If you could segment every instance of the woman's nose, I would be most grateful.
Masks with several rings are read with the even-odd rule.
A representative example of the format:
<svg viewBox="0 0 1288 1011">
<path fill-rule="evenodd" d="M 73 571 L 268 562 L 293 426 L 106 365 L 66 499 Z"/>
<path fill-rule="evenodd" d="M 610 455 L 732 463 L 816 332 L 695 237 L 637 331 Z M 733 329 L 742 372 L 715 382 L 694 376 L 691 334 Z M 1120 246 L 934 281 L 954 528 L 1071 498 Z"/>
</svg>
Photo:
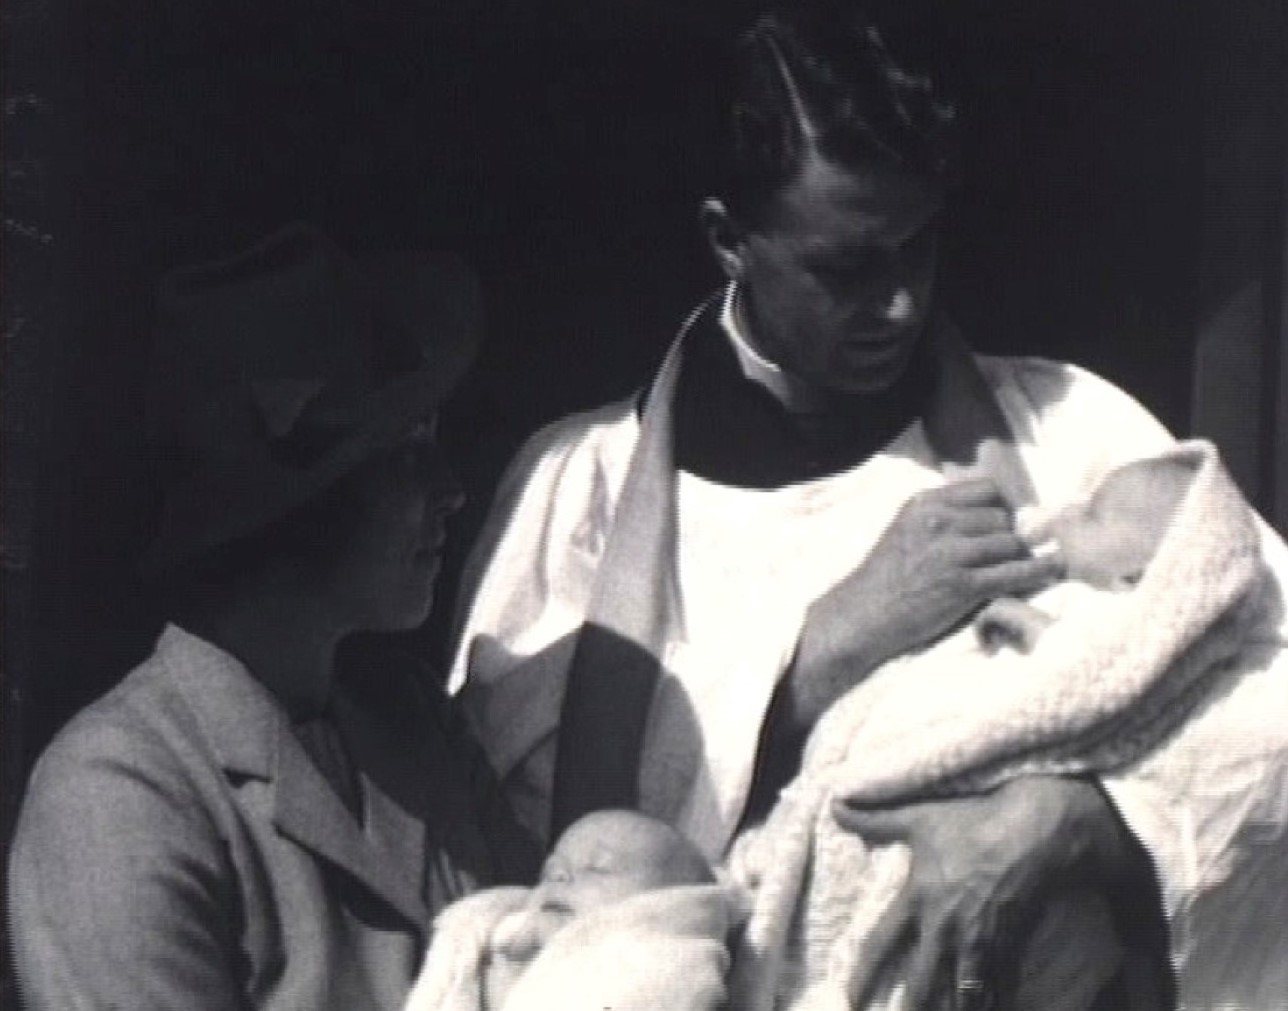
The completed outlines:
<svg viewBox="0 0 1288 1011">
<path fill-rule="evenodd" d="M 436 503 L 440 511 L 447 514 L 455 513 L 465 505 L 467 498 L 463 487 L 453 472 L 449 470 L 446 475 L 446 480 L 435 487 L 436 495 Z"/>
<path fill-rule="evenodd" d="M 454 513 L 462 508 L 467 500 L 464 488 L 451 465 L 439 450 L 433 453 L 426 466 L 426 480 L 435 511 L 446 515 Z"/>
</svg>

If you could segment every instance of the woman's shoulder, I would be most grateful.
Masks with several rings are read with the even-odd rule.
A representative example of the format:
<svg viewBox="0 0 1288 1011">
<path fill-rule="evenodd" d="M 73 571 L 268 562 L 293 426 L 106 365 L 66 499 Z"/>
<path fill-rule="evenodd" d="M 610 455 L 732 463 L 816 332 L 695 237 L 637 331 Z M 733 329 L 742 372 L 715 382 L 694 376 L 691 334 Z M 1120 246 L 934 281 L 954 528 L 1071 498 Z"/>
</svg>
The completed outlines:
<svg viewBox="0 0 1288 1011">
<path fill-rule="evenodd" d="M 172 824 L 207 824 L 208 812 L 200 799 L 210 791 L 201 784 L 202 773 L 194 765 L 191 740 L 197 729 L 183 703 L 181 692 L 166 664 L 154 653 L 107 693 L 75 715 L 44 750 L 31 773 L 24 803 L 24 825 L 39 836 L 59 839 L 86 823 L 86 805 L 94 805 L 96 823 L 127 826 L 141 819 Z"/>
<path fill-rule="evenodd" d="M 145 754 L 164 750 L 167 728 L 176 716 L 174 703 L 177 690 L 171 671 L 155 650 L 103 695 L 83 708 L 59 731 L 42 756 L 40 764 L 67 764 L 95 760 L 128 762 Z"/>
</svg>

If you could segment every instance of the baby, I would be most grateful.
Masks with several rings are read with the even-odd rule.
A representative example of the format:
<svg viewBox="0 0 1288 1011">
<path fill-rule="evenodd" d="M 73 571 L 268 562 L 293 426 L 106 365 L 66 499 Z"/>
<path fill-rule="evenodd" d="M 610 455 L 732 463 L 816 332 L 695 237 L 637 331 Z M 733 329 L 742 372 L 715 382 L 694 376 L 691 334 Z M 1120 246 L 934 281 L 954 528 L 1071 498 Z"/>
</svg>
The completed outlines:
<svg viewBox="0 0 1288 1011">
<path fill-rule="evenodd" d="M 1085 502 L 1016 517 L 1016 530 L 1037 554 L 1049 548 L 1062 559 L 1067 578 L 1027 600 L 1001 599 L 987 606 L 972 624 L 874 670 L 830 707 L 811 733 L 800 771 L 758 833 L 740 839 L 728 863 L 733 880 L 756 886 L 755 907 L 734 964 L 751 968 L 738 993 L 772 993 L 780 1006 L 842 1006 L 863 963 L 862 938 L 888 915 L 909 873 L 907 848 L 867 840 L 830 814 L 841 808 L 888 807 L 988 790 L 1021 775 L 1070 775 L 1118 770 L 1148 754 L 1245 663 L 1255 663 L 1260 639 L 1277 639 L 1277 617 L 1263 630 L 1260 548 L 1256 518 L 1221 467 L 1213 446 L 1195 441 L 1108 472 Z M 1069 951 L 1058 975 L 1061 998 L 1099 988 L 1118 967 L 1114 952 Z M 897 970 L 881 999 L 893 998 Z M 792 929 L 796 923 L 812 924 L 809 935 Z"/>
<path fill-rule="evenodd" d="M 1134 586 L 1157 551 L 1170 520 L 1195 474 L 1190 462 L 1172 455 L 1129 462 L 1110 472 L 1089 498 L 1047 516 L 1022 511 L 1017 521 L 1018 532 L 1037 554 L 1052 550 L 1064 562 L 1066 579 L 1100 591 L 1122 591 Z M 982 643 L 991 650 L 1003 645 L 1030 652 L 1038 635 L 1056 619 L 1033 603 L 1011 598 L 999 598 L 983 609 L 974 624 Z M 1049 606 L 1056 601 L 1050 590 L 1040 598 Z"/>
<path fill-rule="evenodd" d="M 488 956 L 483 965 L 483 1008 L 499 1011 L 511 986 L 555 932 L 581 914 L 650 890 L 681 885 L 711 884 L 716 880 L 709 864 L 693 844 L 670 825 L 630 810 L 608 810 L 588 814 L 565 830 L 545 863 L 539 882 L 531 890 L 523 907 L 500 920 L 492 932 Z"/>
</svg>

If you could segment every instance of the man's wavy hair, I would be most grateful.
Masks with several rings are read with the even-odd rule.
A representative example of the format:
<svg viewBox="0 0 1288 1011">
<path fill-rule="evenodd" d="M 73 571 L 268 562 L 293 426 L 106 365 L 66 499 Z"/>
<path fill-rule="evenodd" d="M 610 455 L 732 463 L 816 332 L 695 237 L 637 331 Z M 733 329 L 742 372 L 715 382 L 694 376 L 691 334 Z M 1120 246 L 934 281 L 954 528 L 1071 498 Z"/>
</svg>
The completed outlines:
<svg viewBox="0 0 1288 1011">
<path fill-rule="evenodd" d="M 800 0 L 765 12 L 741 35 L 733 55 L 732 93 L 728 106 L 728 158 L 724 195 L 732 210 L 750 223 L 758 219 L 769 200 L 793 179 L 807 155 L 814 151 L 842 167 L 865 168 L 883 166 L 949 184 L 955 167 L 955 106 L 937 97 L 929 77 L 905 71 L 888 51 L 877 28 L 861 10 L 836 0 Z"/>
</svg>

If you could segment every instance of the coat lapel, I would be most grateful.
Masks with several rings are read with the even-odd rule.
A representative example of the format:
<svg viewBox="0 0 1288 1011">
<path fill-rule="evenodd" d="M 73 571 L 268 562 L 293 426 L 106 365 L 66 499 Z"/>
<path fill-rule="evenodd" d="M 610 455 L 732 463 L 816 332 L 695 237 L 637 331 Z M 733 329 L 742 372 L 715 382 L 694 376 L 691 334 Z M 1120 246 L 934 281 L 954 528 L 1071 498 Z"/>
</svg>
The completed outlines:
<svg viewBox="0 0 1288 1011">
<path fill-rule="evenodd" d="M 424 899 L 426 868 L 424 811 L 427 786 L 416 773 L 417 748 L 344 701 L 337 703 L 340 724 L 360 774 L 365 808 L 362 824 L 356 820 L 309 757 L 291 729 L 288 716 L 272 694 L 231 655 L 173 625 L 162 634 L 157 653 L 173 667 L 186 697 L 218 761 L 230 776 L 267 781 L 273 789 L 273 823 L 279 833 L 353 877 L 419 929 L 425 931 L 430 917 Z"/>
<path fill-rule="evenodd" d="M 424 878 L 424 827 L 420 820 L 390 797 L 381 782 L 372 776 L 357 753 L 354 757 L 361 773 L 365 822 L 358 823 L 308 756 L 290 728 L 284 713 L 277 723 L 277 760 L 274 781 L 274 823 L 280 833 L 359 880 L 422 931 L 429 920 L 422 894 Z"/>
</svg>

